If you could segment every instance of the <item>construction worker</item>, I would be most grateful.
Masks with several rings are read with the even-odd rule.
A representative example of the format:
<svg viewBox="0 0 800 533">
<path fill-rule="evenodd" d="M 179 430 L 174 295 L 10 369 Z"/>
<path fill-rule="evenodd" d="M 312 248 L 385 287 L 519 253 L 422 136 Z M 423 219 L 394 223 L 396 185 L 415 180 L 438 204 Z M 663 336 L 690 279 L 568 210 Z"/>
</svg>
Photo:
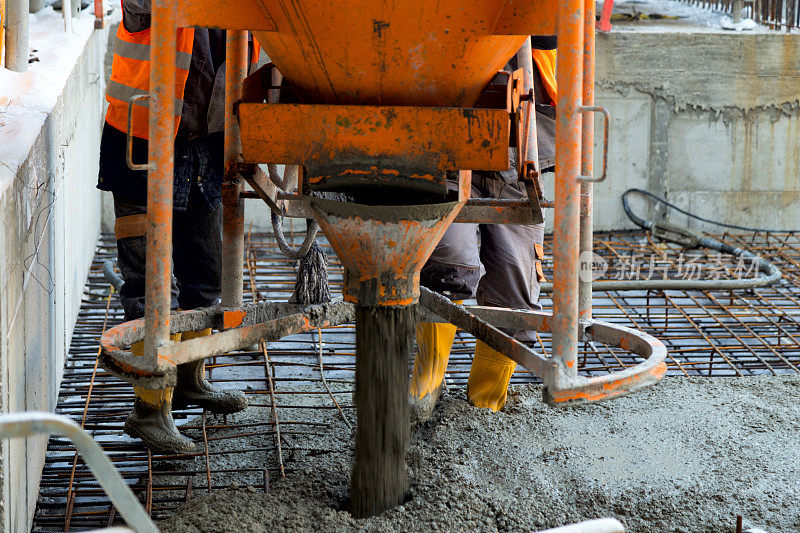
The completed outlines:
<svg viewBox="0 0 800 533">
<path fill-rule="evenodd" d="M 174 274 L 172 308 L 185 310 L 212 305 L 219 301 L 221 287 L 221 233 L 222 217 L 221 192 L 224 170 L 223 152 L 225 56 L 225 32 L 221 30 L 180 27 L 177 31 L 176 80 L 176 123 L 174 177 L 173 250 Z M 109 105 L 101 141 L 98 189 L 113 192 L 118 261 L 124 282 L 119 294 L 127 321 L 144 316 L 147 210 L 147 171 L 129 169 L 126 163 L 126 133 L 128 126 L 128 102 L 133 95 L 148 93 L 150 76 L 150 0 L 122 0 L 123 20 L 118 29 L 111 75 L 106 95 Z M 194 449 L 194 443 L 179 433 L 174 424 L 172 409 L 195 405 L 216 413 L 233 413 L 246 408 L 247 400 L 242 392 L 214 388 L 205 378 L 205 364 L 202 360 L 177 366 L 177 387 L 158 390 L 136 387 L 134 405 L 125 423 L 125 433 L 142 440 L 152 449 L 166 453 L 188 453 Z M 133 137 L 133 162 L 147 162 L 149 125 L 147 102 L 140 100 L 133 105 L 131 129 Z M 172 335 L 174 342 L 210 335 L 211 329 Z M 133 355 L 143 355 L 143 342 L 130 346 Z"/>
<path fill-rule="evenodd" d="M 450 297 L 456 303 L 475 296 L 479 305 L 539 311 L 539 288 L 544 278 L 541 265 L 543 257 L 543 224 L 527 226 L 502 224 L 494 225 L 460 224 L 450 226 L 421 271 L 421 285 Z M 429 419 L 440 391 L 457 327 L 451 324 L 422 322 L 415 327 L 418 350 L 411 377 L 409 393 L 414 417 L 421 421 Z M 540 169 L 551 170 L 555 160 L 555 37 L 535 37 L 532 41 L 534 68 L 534 88 L 537 105 L 536 120 Z M 478 339 L 468 379 L 467 396 L 472 405 L 497 411 L 502 409 L 506 402 L 508 384 L 517 364 Z M 511 150 L 510 170 L 499 172 L 472 172 L 472 196 L 478 198 L 512 199 L 517 200 L 526 198 L 524 186 L 519 183 L 516 171 L 516 152 Z M 523 342 L 535 342 L 535 331 L 522 331 L 514 337 Z M 513 59 L 506 69 L 511 70 L 515 67 Z"/>
</svg>

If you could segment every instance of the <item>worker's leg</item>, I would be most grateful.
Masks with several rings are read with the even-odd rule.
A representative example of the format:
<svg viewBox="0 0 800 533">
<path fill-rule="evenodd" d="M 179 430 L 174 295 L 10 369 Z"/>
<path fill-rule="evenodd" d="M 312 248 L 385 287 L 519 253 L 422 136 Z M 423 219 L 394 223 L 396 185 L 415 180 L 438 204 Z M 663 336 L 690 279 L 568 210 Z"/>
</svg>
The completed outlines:
<svg viewBox="0 0 800 533">
<path fill-rule="evenodd" d="M 221 275 L 221 242 L 222 206 L 210 207 L 195 194 L 191 197 L 186 211 L 174 212 L 173 247 L 174 268 L 179 290 L 178 298 L 181 309 L 187 310 L 216 304 L 220 298 Z M 223 390 L 212 386 L 205 378 L 205 359 L 178 365 L 177 383 L 173 401 L 174 408 L 196 405 L 215 413 L 232 413 L 240 411 L 247 406 L 247 399 L 243 392 L 234 390 Z M 197 331 L 183 332 L 183 341 L 208 336 L 212 333 L 210 328 Z"/>
<path fill-rule="evenodd" d="M 126 320 L 141 318 L 144 314 L 145 284 L 146 232 L 146 207 L 143 203 L 115 195 L 114 200 L 116 218 L 115 231 L 117 240 L 118 262 L 124 282 L 120 292 L 120 298 L 125 312 Z M 141 440 L 152 449 L 166 453 L 188 453 L 194 450 L 194 443 L 180 434 L 174 424 L 171 412 L 173 393 L 173 388 L 153 389 L 134 386 L 135 395 L 134 406 L 125 423 L 124 429 L 126 433 Z M 143 341 L 131 346 L 132 355 L 143 356 Z M 173 308 L 178 306 L 173 286 Z M 171 337 L 174 342 L 180 341 L 180 333 Z"/>
<path fill-rule="evenodd" d="M 481 267 L 478 259 L 477 236 L 477 227 L 473 224 L 452 224 L 421 271 L 421 284 L 456 301 L 473 296 L 480 277 Z M 416 325 L 416 336 L 418 351 L 414 364 L 410 384 L 410 394 L 413 411 L 417 418 L 424 421 L 429 418 L 440 391 L 457 327 L 451 324 L 421 322 Z"/>
<path fill-rule="evenodd" d="M 528 226 L 512 225 L 481 225 L 481 238 L 480 259 L 486 271 L 477 287 L 478 304 L 508 308 L 535 310 L 541 309 L 538 299 L 541 279 L 541 248 L 543 240 L 543 225 Z M 514 362 L 478 340 L 468 382 L 468 397 L 473 405 L 498 411 L 505 405 L 508 384 L 516 366 Z M 480 176 L 483 181 L 480 187 L 488 198 L 519 199 L 525 198 L 524 189 L 513 179 L 504 178 L 502 173 L 487 173 Z M 535 331 L 507 332 L 522 341 L 535 341 Z"/>
</svg>

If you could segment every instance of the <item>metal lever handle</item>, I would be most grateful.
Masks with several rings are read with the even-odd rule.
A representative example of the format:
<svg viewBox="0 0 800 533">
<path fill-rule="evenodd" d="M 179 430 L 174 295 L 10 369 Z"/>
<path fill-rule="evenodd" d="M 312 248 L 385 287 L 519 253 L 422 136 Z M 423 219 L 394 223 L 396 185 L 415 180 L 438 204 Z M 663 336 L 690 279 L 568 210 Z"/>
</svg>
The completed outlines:
<svg viewBox="0 0 800 533">
<path fill-rule="evenodd" d="M 590 175 L 579 175 L 577 179 L 580 181 L 595 183 L 603 182 L 607 176 L 608 148 L 609 139 L 610 117 L 609 113 L 605 108 L 597 106 L 582 106 L 578 109 L 583 113 L 593 112 L 602 114 L 604 119 L 604 133 L 603 154 L 602 173 L 600 177 L 596 178 Z"/>
<path fill-rule="evenodd" d="M 132 170 L 136 171 L 141 170 L 148 170 L 152 167 L 149 162 L 144 164 L 135 164 L 132 159 L 133 142 L 132 129 L 132 113 L 134 102 L 150 98 L 150 94 L 142 94 L 131 97 L 128 103 L 127 118 L 126 158 L 127 166 Z"/>
</svg>

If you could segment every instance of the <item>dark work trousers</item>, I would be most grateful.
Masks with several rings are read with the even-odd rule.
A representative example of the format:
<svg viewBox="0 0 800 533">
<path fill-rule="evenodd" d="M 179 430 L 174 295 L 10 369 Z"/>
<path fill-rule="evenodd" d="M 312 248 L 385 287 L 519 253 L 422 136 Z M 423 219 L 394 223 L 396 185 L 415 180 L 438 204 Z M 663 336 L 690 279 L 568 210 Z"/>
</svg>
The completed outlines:
<svg viewBox="0 0 800 533">
<path fill-rule="evenodd" d="M 213 207 L 191 194 L 186 210 L 173 210 L 173 256 L 172 309 L 180 308 L 185 310 L 217 304 L 221 290 L 221 252 L 222 204 L 218 203 Z M 120 299 L 125 312 L 126 321 L 144 316 L 146 280 L 145 276 L 146 236 L 142 235 L 117 239 L 118 264 L 125 282 L 120 291 Z M 114 198 L 115 213 L 118 221 L 124 216 L 146 214 L 146 205 L 139 201 L 132 201 L 115 193 Z"/>
<path fill-rule="evenodd" d="M 541 310 L 539 302 L 542 250 L 544 225 L 473 224 L 453 223 L 448 229 L 421 271 L 421 284 L 454 300 L 476 297 L 479 305 L 531 310 Z M 471 193 L 473 198 L 518 199 L 527 198 L 524 188 L 518 183 L 515 171 L 501 172 L 473 172 Z M 507 332 L 523 342 L 536 341 L 534 332 Z"/>
</svg>

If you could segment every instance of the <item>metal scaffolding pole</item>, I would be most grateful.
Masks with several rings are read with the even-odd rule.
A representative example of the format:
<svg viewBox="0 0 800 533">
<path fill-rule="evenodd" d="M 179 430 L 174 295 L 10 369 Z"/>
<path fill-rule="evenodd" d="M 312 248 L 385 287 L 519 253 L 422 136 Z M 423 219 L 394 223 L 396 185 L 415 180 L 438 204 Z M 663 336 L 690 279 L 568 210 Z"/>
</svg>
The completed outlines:
<svg viewBox="0 0 800 533">
<path fill-rule="evenodd" d="M 583 87 L 582 91 L 584 107 L 594 107 L 595 47 L 595 0 L 586 0 L 584 7 Z M 588 181 L 581 181 L 580 202 L 580 249 L 582 262 L 590 258 L 593 250 L 593 183 Z M 593 176 L 594 127 L 594 117 L 592 113 L 584 112 L 582 119 L 582 134 L 581 173 L 585 176 Z M 579 284 L 579 317 L 583 319 L 592 318 L 592 295 L 591 262 L 588 270 L 582 275 Z"/>
<path fill-rule="evenodd" d="M 553 364 L 557 366 L 557 371 L 546 375 L 546 386 L 551 390 L 568 388 L 567 383 L 577 377 L 578 317 L 578 293 L 579 241 L 575 237 L 579 234 L 580 222 L 580 197 L 581 149 L 576 140 L 581 138 L 582 130 L 583 37 L 583 2 L 579 0 L 560 0 L 559 5 L 558 44 L 557 57 L 558 113 L 556 127 L 556 188 L 554 226 L 554 280 L 552 333 L 553 337 Z"/>
<path fill-rule="evenodd" d="M 226 60 L 225 142 L 225 158 L 226 180 L 223 186 L 223 223 L 222 304 L 228 306 L 240 306 L 242 302 L 243 272 L 241 266 L 244 261 L 244 202 L 240 195 L 243 182 L 234 170 L 241 150 L 241 141 L 238 121 L 234 110 L 237 102 L 241 99 L 243 82 L 247 72 L 248 60 L 248 31 L 229 31 L 227 35 Z"/>
<path fill-rule="evenodd" d="M 5 67 L 12 71 L 23 72 L 27 70 L 28 66 L 29 16 L 29 0 L 6 0 L 6 22 Z"/>
</svg>

